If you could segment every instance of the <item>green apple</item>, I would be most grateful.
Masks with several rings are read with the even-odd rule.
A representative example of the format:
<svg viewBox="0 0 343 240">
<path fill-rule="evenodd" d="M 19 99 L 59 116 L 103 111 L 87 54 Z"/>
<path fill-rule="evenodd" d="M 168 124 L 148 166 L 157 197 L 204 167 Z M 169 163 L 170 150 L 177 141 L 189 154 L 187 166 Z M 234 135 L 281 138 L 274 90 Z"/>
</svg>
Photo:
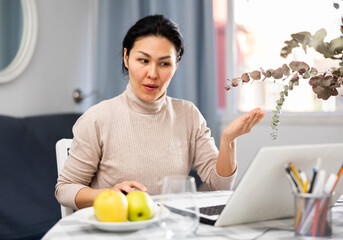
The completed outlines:
<svg viewBox="0 0 343 240">
<path fill-rule="evenodd" d="M 128 219 L 131 221 L 139 221 L 148 220 L 152 218 L 154 214 L 154 203 L 152 199 L 148 193 L 141 191 L 134 191 L 127 194 L 126 197 L 128 201 Z"/>
</svg>

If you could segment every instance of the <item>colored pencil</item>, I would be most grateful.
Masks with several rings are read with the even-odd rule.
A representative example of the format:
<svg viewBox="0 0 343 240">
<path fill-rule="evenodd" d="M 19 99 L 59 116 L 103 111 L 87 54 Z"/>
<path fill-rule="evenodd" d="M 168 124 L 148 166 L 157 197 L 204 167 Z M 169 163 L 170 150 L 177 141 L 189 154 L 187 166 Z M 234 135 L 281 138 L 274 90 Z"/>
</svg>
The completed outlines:
<svg viewBox="0 0 343 240">
<path fill-rule="evenodd" d="M 299 176 L 299 175 L 292 162 L 290 162 L 289 165 L 291 168 L 291 169 L 295 176 L 301 188 L 303 188 L 303 183 Z"/>
<path fill-rule="evenodd" d="M 333 193 L 334 189 L 336 186 L 342 174 L 343 170 L 343 163 L 339 171 L 338 172 L 336 180 L 334 184 L 333 185 L 332 190 L 331 188 L 331 193 Z"/>
<path fill-rule="evenodd" d="M 299 204 L 297 213 L 296 217 L 295 228 L 297 228 L 299 224 L 300 219 L 302 211 L 303 211 L 303 207 L 304 199 L 303 197 L 299 197 L 301 198 Z M 308 180 L 307 180 L 304 185 L 303 188 L 302 192 L 303 194 L 306 193 L 308 182 Z"/>
<path fill-rule="evenodd" d="M 313 188 L 317 174 L 317 172 L 316 168 L 313 168 L 313 174 L 310 185 L 309 193 L 312 193 L 313 189 Z"/>
</svg>

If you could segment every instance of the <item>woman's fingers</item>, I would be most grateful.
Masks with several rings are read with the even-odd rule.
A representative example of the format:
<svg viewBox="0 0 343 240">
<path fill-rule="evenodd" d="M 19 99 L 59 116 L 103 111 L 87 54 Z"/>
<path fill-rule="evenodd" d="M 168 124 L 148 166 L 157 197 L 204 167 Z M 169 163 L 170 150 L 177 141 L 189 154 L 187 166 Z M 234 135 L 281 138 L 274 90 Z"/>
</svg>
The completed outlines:
<svg viewBox="0 0 343 240">
<path fill-rule="evenodd" d="M 251 121 L 246 123 L 248 124 L 248 129 L 250 129 L 254 126 L 260 122 L 265 115 L 266 114 L 262 112 L 260 108 L 257 108 L 253 110 L 250 113 L 251 118 L 250 116 Z"/>
<path fill-rule="evenodd" d="M 136 181 L 130 181 L 131 185 L 131 187 L 133 187 L 139 190 L 143 191 L 147 191 L 147 188 L 142 184 Z"/>
<path fill-rule="evenodd" d="M 255 125 L 256 119 L 257 114 L 258 116 L 258 109 L 255 109 L 245 114 L 240 117 L 239 117 L 234 121 L 237 121 L 237 124 L 234 125 L 234 127 L 236 126 L 237 131 L 239 135 L 249 132 L 250 132 L 251 128 Z"/>
<path fill-rule="evenodd" d="M 147 188 L 143 185 L 140 183 L 136 181 L 125 181 L 120 183 L 119 183 L 113 186 L 112 189 L 116 191 L 119 191 L 129 193 L 136 190 L 134 189 L 137 189 L 143 191 L 147 191 Z"/>
<path fill-rule="evenodd" d="M 227 137 L 227 139 L 234 139 L 239 136 L 247 133 L 251 131 L 252 127 L 253 127 L 262 120 L 262 119 L 265 115 L 266 114 L 262 112 L 260 108 L 255 108 L 249 112 L 244 114 L 237 118 L 227 126 L 227 127 L 224 131 L 224 133 Z"/>
</svg>

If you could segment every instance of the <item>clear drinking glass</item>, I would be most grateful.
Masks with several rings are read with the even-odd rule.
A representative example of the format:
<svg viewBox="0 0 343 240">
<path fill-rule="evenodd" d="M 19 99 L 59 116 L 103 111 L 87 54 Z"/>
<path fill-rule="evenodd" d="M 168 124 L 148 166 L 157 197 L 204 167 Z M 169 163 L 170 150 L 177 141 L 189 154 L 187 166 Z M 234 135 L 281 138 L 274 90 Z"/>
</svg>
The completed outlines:
<svg viewBox="0 0 343 240">
<path fill-rule="evenodd" d="M 171 213 L 169 217 L 161 219 L 160 222 L 161 227 L 163 228 L 166 234 L 167 239 L 171 239 L 175 238 L 184 237 L 194 234 L 199 224 L 199 211 L 198 207 L 196 203 L 196 188 L 195 179 L 190 176 L 166 176 L 163 180 L 162 188 L 162 192 L 160 200 L 160 211 L 164 211 L 166 207 Z"/>
</svg>

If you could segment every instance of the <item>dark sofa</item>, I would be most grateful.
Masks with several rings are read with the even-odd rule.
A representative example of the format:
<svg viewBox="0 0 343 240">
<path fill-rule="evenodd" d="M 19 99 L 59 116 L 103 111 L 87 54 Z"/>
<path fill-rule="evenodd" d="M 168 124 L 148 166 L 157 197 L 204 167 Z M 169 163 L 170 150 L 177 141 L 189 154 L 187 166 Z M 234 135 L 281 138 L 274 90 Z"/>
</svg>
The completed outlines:
<svg viewBox="0 0 343 240">
<path fill-rule="evenodd" d="M 54 196 L 54 192 L 57 176 L 55 145 L 58 140 L 62 138 L 72 138 L 72 127 L 80 114 L 76 113 L 69 113 L 18 118 L 7 116 L 0 116 L 0 216 L 0 239 L 4 240 L 9 239 L 41 239 L 44 234 L 61 218 L 60 206 Z"/>
</svg>

